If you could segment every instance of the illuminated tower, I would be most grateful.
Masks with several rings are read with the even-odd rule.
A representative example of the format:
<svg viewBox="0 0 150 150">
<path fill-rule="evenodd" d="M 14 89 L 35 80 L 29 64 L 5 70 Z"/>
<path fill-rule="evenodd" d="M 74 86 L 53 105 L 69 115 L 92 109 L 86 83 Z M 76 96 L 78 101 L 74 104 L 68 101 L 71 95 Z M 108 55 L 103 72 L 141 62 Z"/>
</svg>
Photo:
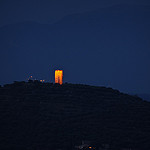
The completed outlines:
<svg viewBox="0 0 150 150">
<path fill-rule="evenodd" d="M 63 70 L 55 70 L 55 83 L 59 83 L 61 86 L 63 82 Z"/>
</svg>

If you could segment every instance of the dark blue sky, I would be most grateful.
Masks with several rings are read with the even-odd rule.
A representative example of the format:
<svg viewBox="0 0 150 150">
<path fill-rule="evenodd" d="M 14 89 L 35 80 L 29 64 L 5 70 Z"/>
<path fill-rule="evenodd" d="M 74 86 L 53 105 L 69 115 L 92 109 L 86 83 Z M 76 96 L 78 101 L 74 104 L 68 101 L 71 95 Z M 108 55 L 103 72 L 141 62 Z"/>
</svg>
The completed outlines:
<svg viewBox="0 0 150 150">
<path fill-rule="evenodd" d="M 0 84 L 10 83 L 16 80 L 26 80 L 30 74 L 35 78 L 48 80 L 46 81 L 54 82 L 54 69 L 64 69 L 64 81 L 69 82 L 111 87 L 125 92 L 134 93 L 150 93 L 149 83 L 150 84 L 150 33 L 150 2 L 147 0 L 143 1 L 139 0 L 128 0 L 124 1 L 116 0 L 101 1 L 97 0 L 78 0 L 74 1 L 65 0 L 61 1 L 57 0 L 47 0 L 43 1 L 39 0 L 14 1 L 6 0 L 1 0 L 0 3 L 0 66 Z"/>
<path fill-rule="evenodd" d="M 98 0 L 12 0 L 0 0 L 0 26 L 1 26 L 18 22 L 29 21 L 34 21 L 42 23 L 52 23 L 58 20 L 67 15 L 76 13 L 89 11 L 104 8 L 111 6 L 118 5 L 118 4 L 123 5 L 127 4 L 132 5 L 150 5 L 150 1 L 148 0 Z"/>
</svg>

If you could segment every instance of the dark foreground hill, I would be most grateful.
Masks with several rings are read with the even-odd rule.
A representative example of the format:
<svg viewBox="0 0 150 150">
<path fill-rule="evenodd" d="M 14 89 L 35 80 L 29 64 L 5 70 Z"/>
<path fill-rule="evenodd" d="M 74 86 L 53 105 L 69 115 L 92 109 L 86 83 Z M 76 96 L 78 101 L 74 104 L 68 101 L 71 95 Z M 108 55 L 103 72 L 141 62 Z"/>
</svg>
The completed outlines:
<svg viewBox="0 0 150 150">
<path fill-rule="evenodd" d="M 85 85 L 66 84 L 60 85 L 49 83 L 41 83 L 37 81 L 32 82 L 16 82 L 13 84 L 3 86 L 5 87 L 0 87 L 0 149 L 21 150 L 35 150 L 60 149 L 69 150 L 74 149 L 75 145 L 79 145 L 83 139 L 89 141 L 99 149 L 103 144 L 109 144 L 111 150 L 117 150 L 125 148 L 132 148 L 140 150 L 150 150 L 150 103 L 136 97 L 121 93 L 119 91 L 104 87 L 97 87 Z"/>
</svg>

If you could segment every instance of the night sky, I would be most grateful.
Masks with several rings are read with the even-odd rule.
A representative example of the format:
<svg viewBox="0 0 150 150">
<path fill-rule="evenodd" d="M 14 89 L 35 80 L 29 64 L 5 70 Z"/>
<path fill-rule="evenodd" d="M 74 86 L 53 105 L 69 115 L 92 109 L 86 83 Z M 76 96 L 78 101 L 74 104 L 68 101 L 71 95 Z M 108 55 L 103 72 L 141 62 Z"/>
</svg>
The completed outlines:
<svg viewBox="0 0 150 150">
<path fill-rule="evenodd" d="M 111 87 L 127 93 L 146 93 L 150 94 L 150 0 L 76 0 L 0 0 L 0 83 L 1 85 L 15 81 L 26 81 L 31 74 L 36 79 L 44 79 L 49 82 L 54 82 L 54 69 L 60 69 L 64 70 L 64 82 L 88 84 L 93 85 Z"/>
</svg>

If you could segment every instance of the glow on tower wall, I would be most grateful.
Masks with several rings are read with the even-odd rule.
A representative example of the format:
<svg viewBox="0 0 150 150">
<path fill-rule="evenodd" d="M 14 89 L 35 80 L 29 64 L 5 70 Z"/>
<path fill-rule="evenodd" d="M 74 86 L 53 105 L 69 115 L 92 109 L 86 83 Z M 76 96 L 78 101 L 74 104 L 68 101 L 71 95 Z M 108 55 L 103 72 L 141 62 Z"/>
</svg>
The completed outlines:
<svg viewBox="0 0 150 150">
<path fill-rule="evenodd" d="M 61 86 L 63 82 L 63 70 L 55 70 L 55 83 L 59 83 Z"/>
</svg>

